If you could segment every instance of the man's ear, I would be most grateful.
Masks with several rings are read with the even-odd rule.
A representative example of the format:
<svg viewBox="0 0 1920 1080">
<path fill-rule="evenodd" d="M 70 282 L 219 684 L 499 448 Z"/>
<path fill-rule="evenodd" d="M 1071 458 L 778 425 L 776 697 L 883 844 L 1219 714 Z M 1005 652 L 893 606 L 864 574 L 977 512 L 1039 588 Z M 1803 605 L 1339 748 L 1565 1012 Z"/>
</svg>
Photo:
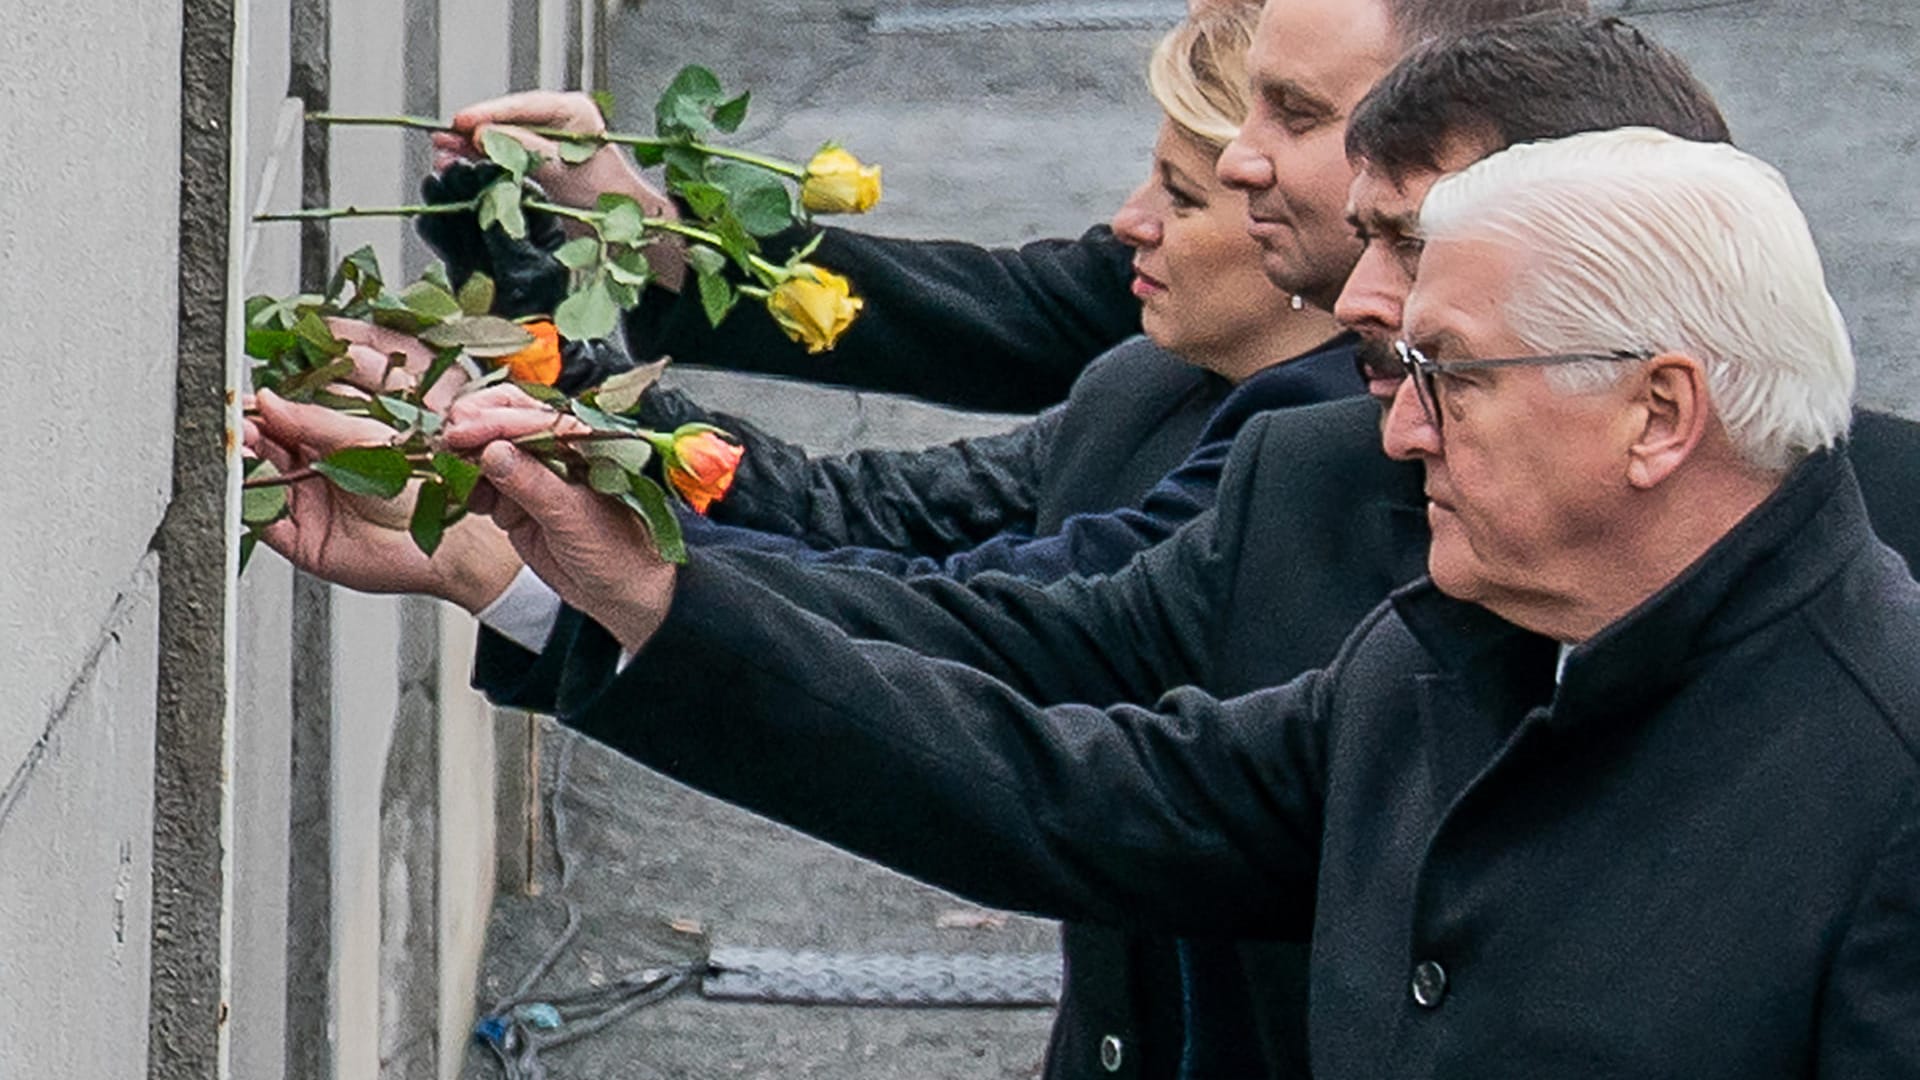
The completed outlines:
<svg viewBox="0 0 1920 1080">
<path fill-rule="evenodd" d="M 1642 385 L 1636 400 L 1640 426 L 1628 448 L 1628 482 L 1636 488 L 1649 489 L 1661 483 L 1692 456 L 1713 422 L 1704 366 L 1695 358 L 1681 353 L 1664 353 L 1647 362 L 1641 374 Z"/>
</svg>

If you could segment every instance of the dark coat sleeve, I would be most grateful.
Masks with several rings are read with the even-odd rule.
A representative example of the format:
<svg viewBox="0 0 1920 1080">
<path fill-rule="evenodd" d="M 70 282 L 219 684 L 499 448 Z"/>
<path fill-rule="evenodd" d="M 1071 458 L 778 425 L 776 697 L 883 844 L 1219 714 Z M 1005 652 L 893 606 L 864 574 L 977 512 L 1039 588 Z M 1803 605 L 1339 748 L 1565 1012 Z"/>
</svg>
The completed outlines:
<svg viewBox="0 0 1920 1080">
<path fill-rule="evenodd" d="M 1920 791 L 1909 790 L 1905 810 L 1888 838 L 1838 949 L 1823 1001 L 1818 1052 L 1819 1077 L 1920 1076 Z"/>
<path fill-rule="evenodd" d="M 1068 577 L 1046 585 L 996 573 L 981 573 L 964 583 L 937 576 L 902 579 L 862 567 L 805 565 L 780 554 L 732 549 L 699 549 L 695 556 L 726 565 L 732 572 L 859 637 L 896 643 L 927 655 L 960 662 L 989 673 L 1041 703 L 1152 701 L 1170 687 L 1208 681 L 1220 611 L 1226 607 L 1234 558 L 1221 544 L 1236 546 L 1246 527 L 1242 519 L 1258 474 L 1256 438 L 1237 448 L 1219 508 L 1193 519 L 1167 541 L 1148 550 L 1109 577 Z"/>
<path fill-rule="evenodd" d="M 1317 860 L 1324 771 L 1320 682 L 1316 677 L 1224 704 L 1189 689 L 1168 694 L 1155 708 L 1064 706 L 1042 709 L 982 673 L 880 643 L 860 642 L 716 565 L 696 559 L 683 569 L 677 599 L 659 635 L 606 691 L 565 714 L 565 723 L 674 778 L 981 903 L 1064 918 L 1173 932 L 1299 937 L 1307 934 Z M 685 677 L 692 664 L 719 664 L 728 677 L 712 682 Z"/>
<path fill-rule="evenodd" d="M 849 277 L 866 306 L 833 351 L 812 355 L 786 337 L 758 305 L 742 304 L 716 328 L 709 324 L 693 289 L 680 296 L 654 288 L 625 322 L 629 344 L 636 357 L 672 356 L 678 362 L 910 394 L 954 407 L 1030 413 L 1063 400 L 1079 372 L 1098 354 L 1139 331 L 1139 305 L 1129 291 L 1131 252 L 1104 227 L 1096 227 L 1075 240 L 1043 240 L 1012 249 L 989 249 L 959 242 L 900 240 L 827 228 L 812 261 Z M 766 241 L 769 256 L 779 261 L 809 235 L 795 231 Z"/>
<path fill-rule="evenodd" d="M 900 578 L 937 574 L 963 583 L 984 572 L 995 571 L 1043 584 L 1073 575 L 1089 576 L 1117 572 L 1138 553 L 1163 541 L 1211 506 L 1230 442 L 1218 441 L 1201 445 L 1180 467 L 1157 483 L 1139 506 L 1069 516 L 1057 532 L 1039 537 L 1004 531 L 973 547 L 940 557 L 865 546 L 851 546 L 820 550 L 796 539 L 706 522 L 688 522 L 685 529 L 689 543 L 776 553 L 807 564 L 861 567 Z M 726 520 L 715 512 L 713 522 Z"/>
<path fill-rule="evenodd" d="M 1048 449 L 1061 420 L 1058 407 L 1006 433 L 959 440 L 945 445 L 906 451 L 871 449 L 817 457 L 737 416 L 706 410 L 682 392 L 656 389 L 647 393 L 639 419 L 650 427 L 669 430 L 684 423 L 708 422 L 737 436 L 746 448 L 732 489 L 708 510 L 714 522 L 795 539 L 798 550 L 859 546 L 883 551 L 943 556 L 1003 532 L 1032 532 Z M 700 523 L 688 521 L 695 541 L 704 535 Z"/>
</svg>

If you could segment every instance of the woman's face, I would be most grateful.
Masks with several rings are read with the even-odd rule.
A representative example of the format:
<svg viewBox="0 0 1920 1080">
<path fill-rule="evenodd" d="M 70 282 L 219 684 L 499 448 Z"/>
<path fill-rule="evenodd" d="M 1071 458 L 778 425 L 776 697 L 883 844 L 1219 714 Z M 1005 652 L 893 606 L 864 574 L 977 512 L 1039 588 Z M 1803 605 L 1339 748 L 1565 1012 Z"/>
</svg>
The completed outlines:
<svg viewBox="0 0 1920 1080">
<path fill-rule="evenodd" d="M 1185 360 L 1237 380 L 1276 360 L 1269 341 L 1291 315 L 1288 299 L 1267 280 L 1262 269 L 1260 246 L 1248 235 L 1245 197 L 1222 186 L 1215 177 L 1213 151 L 1164 120 L 1156 144 L 1151 177 L 1132 193 L 1111 221 L 1116 236 L 1134 249 L 1132 290 L 1142 303 L 1143 329 L 1156 343 Z"/>
</svg>

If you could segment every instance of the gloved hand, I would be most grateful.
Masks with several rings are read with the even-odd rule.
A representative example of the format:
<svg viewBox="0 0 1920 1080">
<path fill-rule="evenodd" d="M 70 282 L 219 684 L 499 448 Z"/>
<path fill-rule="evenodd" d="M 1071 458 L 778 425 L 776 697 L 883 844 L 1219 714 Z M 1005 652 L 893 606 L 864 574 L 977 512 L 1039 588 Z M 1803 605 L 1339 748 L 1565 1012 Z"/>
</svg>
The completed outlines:
<svg viewBox="0 0 1920 1080">
<path fill-rule="evenodd" d="M 418 233 L 444 260 L 451 281 L 457 289 L 477 270 L 489 275 L 496 287 L 494 313 L 511 319 L 534 314 L 551 314 L 567 293 L 570 272 L 551 254 L 568 239 L 557 218 L 545 212 L 530 210 L 526 212 L 527 238 L 513 239 L 497 226 L 481 232 L 476 213 L 422 215 L 415 220 Z M 422 195 L 430 205 L 470 201 L 503 173 L 500 167 L 490 162 L 457 161 L 422 180 Z"/>
</svg>

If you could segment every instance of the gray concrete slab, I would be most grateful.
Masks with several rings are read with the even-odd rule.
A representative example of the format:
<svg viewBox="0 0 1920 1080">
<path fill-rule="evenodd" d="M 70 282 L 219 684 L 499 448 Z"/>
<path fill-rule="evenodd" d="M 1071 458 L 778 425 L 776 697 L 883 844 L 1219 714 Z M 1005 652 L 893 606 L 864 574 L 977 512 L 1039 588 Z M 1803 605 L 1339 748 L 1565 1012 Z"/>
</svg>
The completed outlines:
<svg viewBox="0 0 1920 1080">
<path fill-rule="evenodd" d="M 580 934 L 536 989 L 553 996 L 596 986 L 644 968 L 693 961 L 704 955 L 704 939 L 673 924 L 687 919 L 716 945 L 853 952 L 999 953 L 1048 951 L 1056 945 L 1053 925 L 1040 920 L 998 917 L 674 784 L 601 747 L 548 725 L 541 755 L 549 797 L 564 740 L 576 744 L 566 787 L 567 851 L 574 877 L 564 893 L 547 844 L 540 896 L 502 896 L 495 909 L 479 996 L 484 1010 L 509 994 L 557 939 L 566 923 L 564 895 L 577 897 L 584 911 Z M 862 1008 L 724 1003 L 686 993 L 633 1013 L 608 1030 L 545 1056 L 550 1076 L 832 1078 L 1032 1077 L 1041 1061 L 1051 1010 Z M 476 1044 L 468 1053 L 465 1077 L 500 1076 L 491 1053 Z M 941 928 L 956 913 L 986 916 L 983 928 Z"/>
</svg>

